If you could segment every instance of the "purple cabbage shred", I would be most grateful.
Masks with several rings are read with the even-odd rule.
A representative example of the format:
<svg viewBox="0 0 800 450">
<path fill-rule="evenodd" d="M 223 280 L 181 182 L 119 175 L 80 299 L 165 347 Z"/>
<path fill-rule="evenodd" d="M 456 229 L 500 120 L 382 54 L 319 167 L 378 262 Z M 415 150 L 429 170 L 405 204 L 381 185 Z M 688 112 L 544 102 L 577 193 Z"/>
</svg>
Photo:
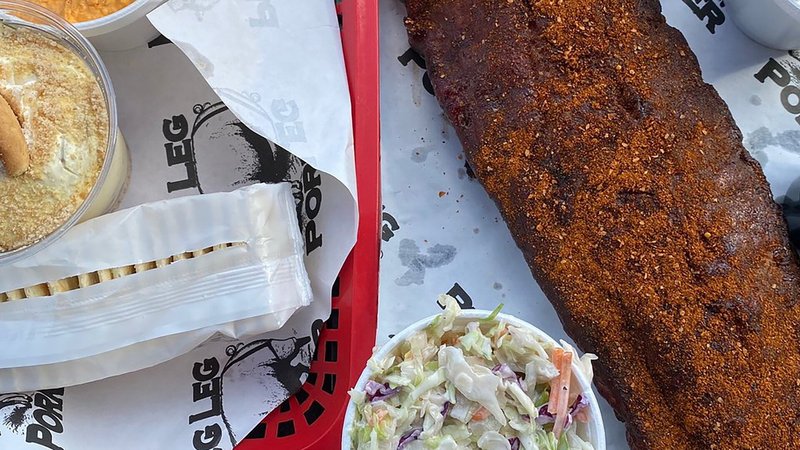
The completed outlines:
<svg viewBox="0 0 800 450">
<path fill-rule="evenodd" d="M 574 415 L 588 407 L 589 404 L 587 399 L 583 396 L 579 394 L 576 398 L 572 406 L 569 408 L 568 413 L 565 419 L 565 429 L 570 427 L 574 421 Z M 547 424 L 555 422 L 556 417 L 548 411 L 548 404 L 544 404 L 538 411 L 539 415 L 534 421 L 541 426 Z"/>
<path fill-rule="evenodd" d="M 528 388 L 522 381 L 522 377 L 521 377 L 511 369 L 508 365 L 503 363 L 495 365 L 491 370 L 494 374 L 499 375 L 503 379 L 510 382 L 516 382 L 520 387 L 523 391 L 527 392 Z"/>
<path fill-rule="evenodd" d="M 397 395 L 400 391 L 400 387 L 390 388 L 388 383 L 381 384 L 369 379 L 365 387 L 365 392 L 369 401 L 372 402 L 388 399 Z"/>
<path fill-rule="evenodd" d="M 588 399 L 580 394 L 576 398 L 574 403 L 570 408 L 569 413 L 573 415 L 578 412 L 588 407 L 589 405 Z"/>
<path fill-rule="evenodd" d="M 368 380 L 365 387 L 365 393 L 369 396 L 374 396 L 384 385 L 379 383 L 372 380 Z"/>
<path fill-rule="evenodd" d="M 573 418 L 572 414 L 567 414 L 564 427 L 565 430 L 571 426 L 573 422 Z"/>
<path fill-rule="evenodd" d="M 520 443 L 520 439 L 517 437 L 513 437 L 508 439 L 511 449 L 512 450 L 519 450 L 521 444 Z"/>
<path fill-rule="evenodd" d="M 446 417 L 449 413 L 453 406 L 453 405 L 450 401 L 446 401 L 443 406 L 441 412 L 442 416 Z"/>
<path fill-rule="evenodd" d="M 508 365 L 504 364 L 498 364 L 491 369 L 492 372 L 500 376 L 504 379 L 509 381 L 513 381 L 518 378 L 516 374 Z"/>
<path fill-rule="evenodd" d="M 418 439 L 422 431 L 422 428 L 415 428 L 411 430 L 402 435 L 399 441 L 398 445 L 397 450 L 401 450 L 402 449 L 411 442 Z"/>
<path fill-rule="evenodd" d="M 538 415 L 535 420 L 536 423 L 541 426 L 547 424 L 556 422 L 555 421 L 554 415 L 548 411 L 548 403 L 539 408 Z"/>
</svg>

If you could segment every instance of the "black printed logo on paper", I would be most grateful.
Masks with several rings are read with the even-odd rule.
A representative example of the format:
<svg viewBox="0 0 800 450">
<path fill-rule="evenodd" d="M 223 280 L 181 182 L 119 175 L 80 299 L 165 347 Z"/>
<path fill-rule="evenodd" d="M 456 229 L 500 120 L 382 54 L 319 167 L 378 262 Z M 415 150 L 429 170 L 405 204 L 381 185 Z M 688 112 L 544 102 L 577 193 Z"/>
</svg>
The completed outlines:
<svg viewBox="0 0 800 450">
<path fill-rule="evenodd" d="M 385 204 L 382 208 L 382 228 L 381 237 L 384 242 L 388 242 L 395 236 L 395 232 L 399 230 L 400 226 L 397 221 L 395 217 L 389 213 L 385 211 Z"/>
<path fill-rule="evenodd" d="M 790 60 L 783 63 L 778 61 L 770 57 L 766 63 L 754 76 L 760 83 L 765 83 L 769 80 L 781 89 L 779 93 L 779 98 L 784 109 L 795 117 L 795 121 L 800 125 L 800 64 L 796 64 Z M 800 58 L 794 53 L 789 54 L 800 62 Z"/>
<path fill-rule="evenodd" d="M 455 283 L 452 288 L 448 290 L 447 294 L 455 299 L 459 305 L 461 309 L 475 309 L 471 296 L 461 287 L 459 283 Z M 439 305 L 443 310 L 445 306 L 437 302 Z"/>
<path fill-rule="evenodd" d="M 290 182 L 308 254 L 322 246 L 323 238 L 315 220 L 319 214 L 322 206 L 322 179 L 317 170 L 278 145 L 266 139 L 240 122 L 223 102 L 207 103 L 194 105 L 191 121 L 183 113 L 162 120 L 162 132 L 165 140 L 164 147 L 167 166 L 175 168 L 177 173 L 165 184 L 169 193 L 190 190 L 200 193 L 227 191 L 255 183 L 269 183 Z M 278 121 L 270 121 L 278 135 L 289 142 L 305 140 L 302 122 L 298 121 L 299 111 L 296 104 L 290 101 L 277 100 L 272 103 L 272 113 Z M 232 101 L 248 101 L 247 107 L 258 108 L 258 99 L 238 97 L 228 93 Z M 268 117 L 267 113 L 262 111 L 264 117 Z"/>
<path fill-rule="evenodd" d="M 31 393 L 11 394 L 0 395 L 0 416 L 6 431 L 0 431 L 0 436 L 4 432 L 19 434 L 24 434 L 25 442 L 53 450 L 64 450 L 57 443 L 58 437 L 63 431 L 63 402 L 64 388 L 59 389 L 43 390 Z"/>
<path fill-rule="evenodd" d="M 718 5 L 716 0 L 682 0 L 692 11 L 698 19 L 706 23 L 706 27 L 712 35 L 716 33 L 716 28 L 725 22 L 725 15 L 721 8 L 725 6 L 724 1 L 719 1 Z"/>
<path fill-rule="evenodd" d="M 422 77 L 423 86 L 430 95 L 435 95 L 434 92 L 430 77 L 427 71 L 427 66 L 425 60 L 421 55 L 411 48 L 408 49 L 408 50 L 398 57 L 398 61 L 405 67 L 412 61 L 421 69 L 425 70 Z"/>
<path fill-rule="evenodd" d="M 193 189 L 200 193 L 222 191 L 258 182 L 273 183 L 289 180 L 302 162 L 284 149 L 251 130 L 236 118 L 223 102 L 196 104 L 193 109 L 195 115 L 191 124 L 185 115 L 176 115 L 162 121 L 162 131 L 166 141 L 164 147 L 168 166 L 184 167 L 183 176 L 167 182 L 167 192 Z"/>
<path fill-rule="evenodd" d="M 334 2 L 336 5 L 336 9 L 337 19 L 340 31 L 343 29 L 343 14 L 341 10 L 341 6 L 342 0 L 335 0 Z"/>
<path fill-rule="evenodd" d="M 9 430 L 13 432 L 19 432 L 22 427 L 27 424 L 30 418 L 30 411 L 32 408 L 32 395 L 28 394 L 8 394 L 0 396 L 0 417 L 2 417 L 2 424 Z"/>
<path fill-rule="evenodd" d="M 193 364 L 192 374 L 195 381 L 192 385 L 193 400 L 198 409 L 188 417 L 189 424 L 195 426 L 192 445 L 195 450 L 217 450 L 223 438 L 228 439 L 233 446 L 245 436 L 237 435 L 230 424 L 226 410 L 230 414 L 233 410 L 244 411 L 253 416 L 248 424 L 255 424 L 282 401 L 301 387 L 301 379 L 308 372 L 315 342 L 318 338 L 323 322 L 319 319 L 313 323 L 311 336 L 283 339 L 261 339 L 229 346 L 225 349 L 228 359 L 223 365 L 214 357 Z M 230 404 L 226 408 L 226 394 Z"/>
<path fill-rule="evenodd" d="M 169 39 L 162 35 L 160 35 L 147 43 L 148 47 L 148 48 L 152 48 L 163 45 L 172 44 L 172 43 Z"/>
<path fill-rule="evenodd" d="M 761 83 L 768 83 L 776 86 L 776 95 L 780 100 L 782 107 L 787 113 L 792 115 L 795 121 L 800 125 L 800 52 L 794 51 L 788 53 L 791 59 L 777 60 L 771 57 L 754 76 Z M 748 134 L 746 142 L 750 151 L 760 160 L 765 159 L 761 150 L 770 145 L 777 145 L 794 152 L 800 151 L 800 130 L 787 130 L 773 134 L 767 127 L 762 127 Z M 785 196 L 781 196 L 777 201 L 782 206 L 789 230 L 789 237 L 795 248 L 800 248 L 800 179 L 796 179 L 790 186 Z"/>
<path fill-rule="evenodd" d="M 385 211 L 386 208 L 384 204 L 382 207 L 382 221 L 381 238 L 383 242 L 388 242 L 395 236 L 395 232 L 399 230 L 400 226 L 395 217 L 389 213 Z M 380 253 L 380 259 L 383 259 L 384 253 L 383 248 L 381 248 Z"/>
</svg>

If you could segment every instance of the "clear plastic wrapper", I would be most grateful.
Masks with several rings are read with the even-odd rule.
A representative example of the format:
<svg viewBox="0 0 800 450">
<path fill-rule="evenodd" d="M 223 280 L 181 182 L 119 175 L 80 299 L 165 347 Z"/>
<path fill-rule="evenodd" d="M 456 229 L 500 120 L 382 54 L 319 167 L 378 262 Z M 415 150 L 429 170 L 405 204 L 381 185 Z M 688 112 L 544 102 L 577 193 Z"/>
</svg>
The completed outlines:
<svg viewBox="0 0 800 450">
<path fill-rule="evenodd" d="M 260 184 L 230 192 L 156 202 L 116 212 L 74 227 L 63 239 L 33 256 L 3 268 L 0 292 L 22 291 L 29 297 L 0 303 L 0 340 L 6 343 L 6 351 L 0 352 L 0 392 L 48 389 L 80 384 L 151 366 L 185 353 L 218 332 L 226 333 L 226 324 L 260 316 L 260 327 L 249 330 L 253 335 L 280 328 L 294 311 L 312 302 L 311 286 L 303 262 L 304 247 L 289 186 Z M 149 343 L 159 340 L 158 347 Z"/>
</svg>

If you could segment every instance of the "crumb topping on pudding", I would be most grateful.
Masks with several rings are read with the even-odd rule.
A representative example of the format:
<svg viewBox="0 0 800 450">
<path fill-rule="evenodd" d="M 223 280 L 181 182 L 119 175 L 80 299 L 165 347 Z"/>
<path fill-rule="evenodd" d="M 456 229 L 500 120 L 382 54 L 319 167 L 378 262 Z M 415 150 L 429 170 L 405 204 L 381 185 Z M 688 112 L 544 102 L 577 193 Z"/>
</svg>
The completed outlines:
<svg viewBox="0 0 800 450">
<path fill-rule="evenodd" d="M 54 231 L 72 216 L 88 196 L 100 173 L 105 157 L 109 128 L 107 106 L 98 81 L 87 65 L 76 53 L 44 32 L 22 26 L 0 25 L 0 94 L 7 102 L 19 121 L 29 152 L 29 168 L 22 174 L 13 178 L 0 165 L 0 252 L 6 252 L 33 244 Z"/>
</svg>

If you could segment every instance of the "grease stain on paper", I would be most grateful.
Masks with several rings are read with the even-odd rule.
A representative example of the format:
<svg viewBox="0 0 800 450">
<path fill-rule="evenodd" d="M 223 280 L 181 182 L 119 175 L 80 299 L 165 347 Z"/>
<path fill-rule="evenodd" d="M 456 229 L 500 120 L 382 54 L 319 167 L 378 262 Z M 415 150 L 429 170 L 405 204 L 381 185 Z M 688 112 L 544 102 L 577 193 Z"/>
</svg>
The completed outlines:
<svg viewBox="0 0 800 450">
<path fill-rule="evenodd" d="M 413 284 L 420 285 L 424 284 L 424 280 L 427 269 L 437 268 L 451 263 L 454 259 L 457 252 L 456 248 L 450 245 L 436 244 L 427 249 L 426 253 L 421 253 L 420 249 L 416 242 L 410 239 L 404 239 L 400 242 L 398 255 L 402 266 L 407 268 L 407 271 L 400 277 L 395 280 L 395 283 L 400 286 L 408 286 Z"/>
<path fill-rule="evenodd" d="M 756 160 L 763 165 L 768 161 L 765 149 L 770 146 L 779 146 L 790 152 L 800 154 L 800 130 L 789 130 L 773 134 L 767 127 L 760 127 L 752 132 L 748 133 L 744 141 L 745 146 Z"/>
<path fill-rule="evenodd" d="M 411 160 L 418 163 L 421 163 L 427 160 L 428 155 L 433 149 L 430 147 L 417 147 L 412 150 Z"/>
</svg>

